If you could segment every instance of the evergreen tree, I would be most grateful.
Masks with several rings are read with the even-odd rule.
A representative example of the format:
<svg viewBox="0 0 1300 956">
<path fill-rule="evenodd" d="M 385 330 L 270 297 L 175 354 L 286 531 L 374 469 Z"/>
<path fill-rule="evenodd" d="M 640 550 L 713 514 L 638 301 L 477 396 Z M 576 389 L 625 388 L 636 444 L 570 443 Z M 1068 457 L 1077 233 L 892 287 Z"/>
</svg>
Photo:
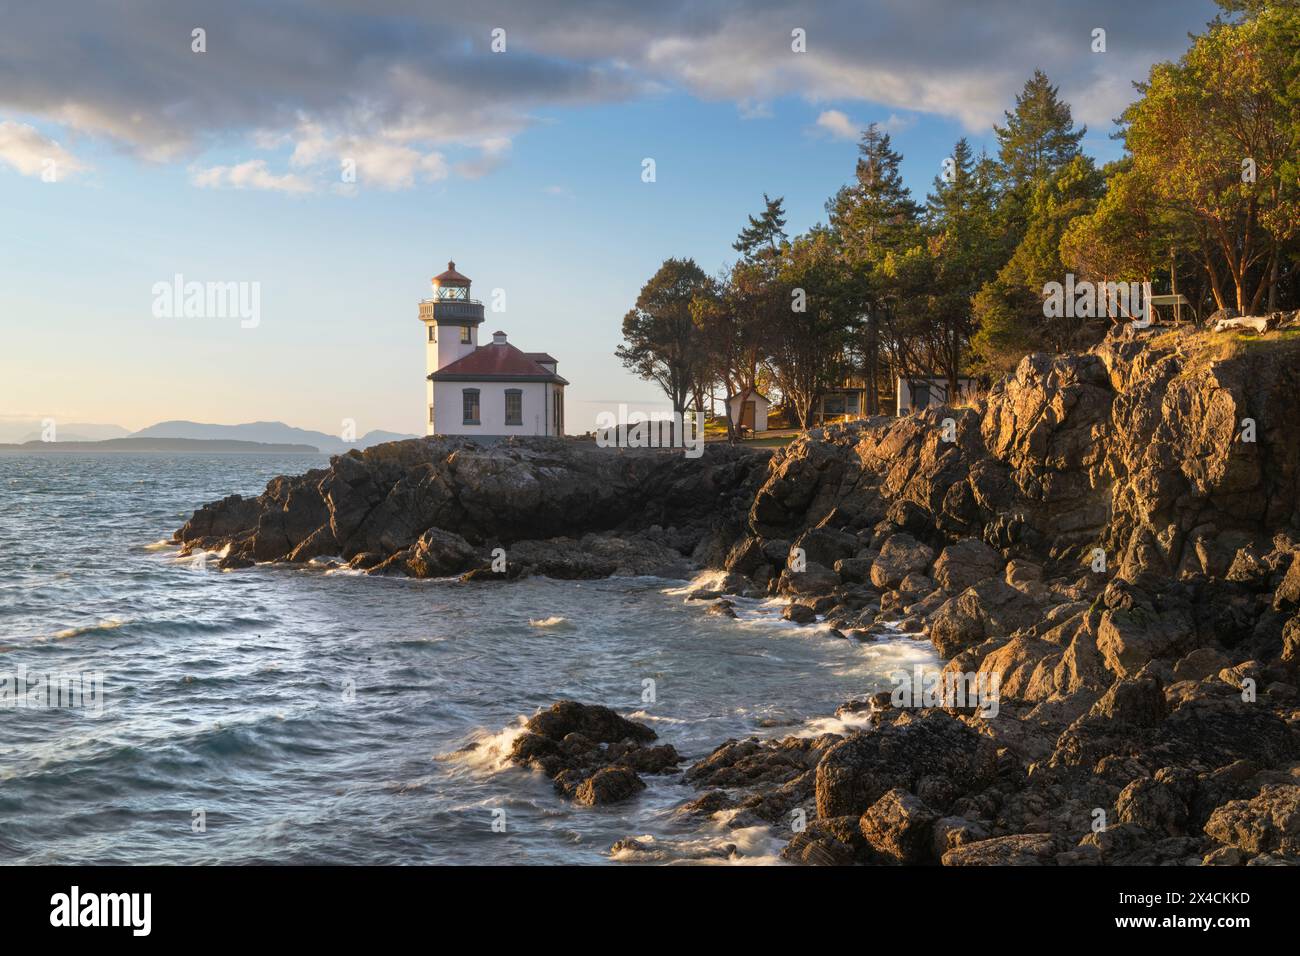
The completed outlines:
<svg viewBox="0 0 1300 956">
<path fill-rule="evenodd" d="M 918 317 L 922 325 L 916 330 L 929 356 L 929 366 L 949 379 L 949 394 L 956 395 L 963 357 L 972 331 L 972 300 L 984 283 L 994 277 L 1002 261 L 995 218 L 996 191 L 992 167 L 985 156 L 976 161 L 965 138 L 959 139 L 927 198 L 926 217 L 930 279 Z"/>
<path fill-rule="evenodd" d="M 787 238 L 784 230 L 786 216 L 783 206 L 783 197 L 771 198 L 764 192 L 764 211 L 757 217 L 750 215 L 748 219 L 748 226 L 742 230 L 733 246 L 748 261 L 770 256 L 779 250 L 781 243 Z"/>
<path fill-rule="evenodd" d="M 999 164 L 1004 187 L 1015 191 L 1026 184 L 1042 182 L 1081 154 L 1080 142 L 1086 131 L 1086 126 L 1075 130 L 1070 106 L 1059 98 L 1059 92 L 1042 70 L 1036 70 L 1016 99 L 1015 109 L 1004 113 L 1006 125 L 993 127 L 999 143 Z"/>
<path fill-rule="evenodd" d="M 855 270 L 864 301 L 858 347 L 862 355 L 868 414 L 878 414 L 883 371 L 882 336 L 888 331 L 903 288 L 897 259 L 921 243 L 920 209 L 901 178 L 901 155 L 892 149 L 890 136 L 872 123 L 861 137 L 854 181 L 840 189 L 827 205 L 833 231 L 844 259 Z"/>
</svg>

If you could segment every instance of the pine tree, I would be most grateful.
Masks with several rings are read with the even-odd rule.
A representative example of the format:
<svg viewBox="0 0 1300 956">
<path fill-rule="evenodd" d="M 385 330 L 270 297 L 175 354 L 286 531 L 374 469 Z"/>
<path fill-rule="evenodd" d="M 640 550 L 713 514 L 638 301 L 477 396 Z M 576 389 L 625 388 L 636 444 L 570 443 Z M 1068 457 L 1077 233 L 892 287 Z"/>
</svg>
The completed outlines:
<svg viewBox="0 0 1300 956">
<path fill-rule="evenodd" d="M 949 379 L 949 394 L 956 395 L 961 363 L 972 329 L 972 300 L 983 284 L 995 276 L 1002 261 L 995 218 L 995 188 L 991 166 L 986 155 L 976 162 L 964 137 L 957 142 L 940 175 L 935 178 L 926 206 L 926 224 L 929 235 L 928 250 L 932 281 L 925 293 L 919 333 L 932 359 L 932 365 Z"/>
<path fill-rule="evenodd" d="M 1036 70 L 1017 97 L 1014 111 L 1005 112 L 1006 127 L 993 127 L 999 143 L 999 162 L 1004 188 L 1015 190 L 1027 184 L 1042 182 L 1081 154 L 1080 142 L 1086 131 L 1086 126 L 1075 130 L 1070 106 L 1059 98 L 1059 92 L 1042 70 Z"/>
<path fill-rule="evenodd" d="M 873 123 L 864 132 L 860 142 L 854 182 L 841 188 L 827 205 L 832 225 L 838 233 L 845 248 L 861 261 L 877 260 L 887 251 L 897 251 L 910 239 L 920 210 L 903 181 L 901 170 L 902 155 L 892 149 L 890 136 Z"/>
<path fill-rule="evenodd" d="M 900 154 L 892 149 L 890 136 L 872 123 L 861 138 L 854 182 L 841 188 L 827 204 L 831 225 L 845 259 L 858 275 L 860 285 L 866 285 L 861 341 L 868 414 L 878 414 L 881 379 L 881 327 L 888 322 L 899 292 L 897 260 L 920 242 L 920 209 L 902 179 Z"/>
<path fill-rule="evenodd" d="M 779 249 L 781 242 L 787 238 L 784 230 L 786 215 L 783 206 L 783 197 L 771 198 L 764 192 L 765 210 L 757 217 L 750 215 L 748 219 L 748 226 L 742 230 L 733 246 L 747 261 L 770 255 Z"/>
</svg>

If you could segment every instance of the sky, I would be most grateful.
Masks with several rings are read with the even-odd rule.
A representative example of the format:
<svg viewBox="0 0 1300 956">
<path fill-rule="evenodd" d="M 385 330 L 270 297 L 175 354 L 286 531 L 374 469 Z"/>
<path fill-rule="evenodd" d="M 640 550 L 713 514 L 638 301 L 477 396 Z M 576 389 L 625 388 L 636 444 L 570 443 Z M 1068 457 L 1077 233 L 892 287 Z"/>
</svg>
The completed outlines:
<svg viewBox="0 0 1300 956">
<path fill-rule="evenodd" d="M 113 3 L 28 4 L 0 15 L 0 420 L 114 423 L 132 430 L 172 418 L 225 424 L 268 419 L 337 434 L 346 418 L 357 428 L 422 433 L 425 409 L 424 333 L 416 307 L 450 259 L 473 280 L 474 297 L 505 303 L 479 331 L 502 329 L 520 349 L 552 353 L 568 381 L 566 422 L 571 433 L 588 430 L 602 409 L 665 407 L 653 384 L 636 379 L 614 357 L 623 316 L 665 257 L 691 257 L 710 274 L 734 259 L 731 242 L 766 194 L 784 196 L 791 235 L 825 219 L 824 202 L 853 174 L 858 134 L 871 121 L 889 130 L 911 190 L 922 198 L 958 136 L 995 152 L 993 129 L 1035 67 L 1045 70 L 1089 131 L 1083 147 L 1101 162 L 1118 157 L 1112 124 L 1154 62 L 1178 57 L 1216 9 L 1208 0 L 1039 0 L 823 2 L 535 2 L 224 2 L 123 0 Z M 180 276 L 187 282 L 239 283 L 258 294 L 257 318 L 176 315 L 159 291 Z M 1105 30 L 1105 52 L 1094 52 L 1094 30 Z M 642 178 L 646 159 L 654 160 L 654 182 Z"/>
</svg>

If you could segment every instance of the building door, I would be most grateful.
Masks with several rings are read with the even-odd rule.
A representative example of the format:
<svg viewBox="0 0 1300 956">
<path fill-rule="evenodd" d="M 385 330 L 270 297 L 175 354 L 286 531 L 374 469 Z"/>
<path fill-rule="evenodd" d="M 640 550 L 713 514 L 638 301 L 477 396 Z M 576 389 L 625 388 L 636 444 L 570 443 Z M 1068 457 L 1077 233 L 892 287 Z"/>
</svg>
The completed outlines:
<svg viewBox="0 0 1300 956">
<path fill-rule="evenodd" d="M 930 404 L 930 388 L 929 384 L 912 384 L 912 395 L 913 399 L 912 406 L 914 410 L 924 409 Z"/>
<path fill-rule="evenodd" d="M 742 428 L 746 428 L 752 430 L 754 426 L 756 411 L 756 401 L 752 398 L 742 403 L 741 419 L 740 424 Z"/>
</svg>

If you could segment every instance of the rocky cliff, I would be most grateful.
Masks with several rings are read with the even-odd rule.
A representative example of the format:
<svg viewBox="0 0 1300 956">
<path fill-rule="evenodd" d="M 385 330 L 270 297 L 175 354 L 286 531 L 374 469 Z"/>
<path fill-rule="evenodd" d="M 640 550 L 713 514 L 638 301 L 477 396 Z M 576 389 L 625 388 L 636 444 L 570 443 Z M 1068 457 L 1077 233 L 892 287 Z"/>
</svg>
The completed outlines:
<svg viewBox="0 0 1300 956">
<path fill-rule="evenodd" d="M 331 458 L 330 468 L 274 479 L 257 499 L 232 496 L 201 508 L 174 536 L 184 547 L 223 551 L 222 568 L 246 567 L 256 562 L 303 562 L 329 557 L 371 573 L 428 577 L 490 571 L 493 552 L 500 547 L 508 553 L 506 577 L 528 572 L 561 577 L 597 577 L 618 573 L 691 572 L 691 556 L 713 527 L 740 525 L 746 488 L 757 487 L 767 463 L 767 454 L 717 446 L 695 461 L 672 451 L 602 449 L 587 441 L 527 437 L 484 446 L 463 438 L 432 438 L 393 442 Z"/>
<path fill-rule="evenodd" d="M 1292 418 L 1300 390 L 1300 345 L 1293 330 L 1250 339 L 1154 329 L 1112 338 L 1086 354 L 1029 357 L 975 406 L 855 423 L 812 433 L 773 455 L 715 445 L 698 461 L 667 452 L 614 452 L 582 442 L 532 439 L 481 447 L 457 438 L 398 442 L 334 458 L 330 468 L 273 481 L 258 499 L 229 498 L 201 509 L 176 535 L 186 548 L 225 548 L 225 567 L 336 556 L 372 573 L 506 577 L 532 572 L 564 576 L 721 569 L 720 592 L 784 594 L 792 621 L 822 619 L 856 640 L 899 628 L 928 635 L 954 675 L 976 675 L 998 689 L 996 716 L 965 707 L 901 706 L 882 698 L 845 705 L 871 716 L 868 731 L 806 740 L 728 742 L 685 774 L 704 794 L 686 812 L 735 811 L 736 826 L 755 818 L 786 827 L 798 807 L 815 807 L 815 819 L 793 837 L 786 856 L 799 862 L 1013 863 L 1300 862 L 1300 438 Z M 487 570 L 496 546 L 508 556 L 505 573 Z"/>
<path fill-rule="evenodd" d="M 1156 331 L 1109 340 L 1085 355 L 1029 356 L 976 407 L 857 424 L 810 436 L 775 457 L 749 511 L 746 530 L 721 561 L 857 637 L 888 624 L 926 633 L 948 662 L 947 677 L 973 675 L 998 689 L 1000 708 L 995 718 L 956 708 L 900 708 L 872 700 L 874 732 L 821 742 L 805 769 L 783 781 L 780 812 L 815 801 L 818 821 L 793 839 L 786 855 L 805 862 L 1017 863 L 1300 862 L 1300 697 L 1300 437 L 1291 418 L 1300 390 L 1300 345 L 1292 333 L 1254 340 Z M 788 760 L 790 741 L 760 748 L 745 759 Z M 749 809 L 773 807 L 769 790 L 741 798 Z"/>
</svg>

